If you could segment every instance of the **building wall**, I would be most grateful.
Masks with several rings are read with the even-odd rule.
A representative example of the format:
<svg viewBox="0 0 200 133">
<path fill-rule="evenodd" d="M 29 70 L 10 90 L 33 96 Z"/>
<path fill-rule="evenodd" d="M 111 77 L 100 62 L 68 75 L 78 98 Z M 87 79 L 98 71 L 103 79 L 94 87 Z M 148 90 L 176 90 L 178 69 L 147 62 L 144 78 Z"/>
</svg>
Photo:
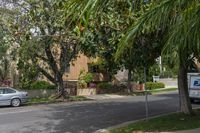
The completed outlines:
<svg viewBox="0 0 200 133">
<path fill-rule="evenodd" d="M 88 68 L 89 58 L 82 54 L 79 54 L 79 56 L 76 60 L 71 63 L 70 64 L 70 69 L 68 73 L 66 71 L 66 73 L 63 78 L 64 80 L 65 81 L 70 80 L 75 81 L 73 80 L 78 80 L 78 77 L 80 73 L 80 71 L 84 69 L 87 73 L 88 72 Z"/>
<path fill-rule="evenodd" d="M 63 75 L 63 80 L 66 82 L 68 82 L 68 85 L 72 84 L 72 87 L 76 82 L 77 80 L 78 82 L 78 78 L 81 70 L 86 70 L 84 71 L 89 72 L 88 68 L 89 69 L 88 65 L 94 61 L 95 60 L 88 57 L 83 54 L 79 54 L 79 55 L 75 60 L 70 63 L 70 67 L 68 72 L 65 72 L 64 77 Z M 107 81 L 108 77 L 106 75 L 101 73 L 97 73 L 91 72 L 93 75 L 93 80 L 96 81 Z M 45 78 L 47 77 L 42 76 L 42 77 L 39 78 L 45 80 L 49 81 Z"/>
</svg>

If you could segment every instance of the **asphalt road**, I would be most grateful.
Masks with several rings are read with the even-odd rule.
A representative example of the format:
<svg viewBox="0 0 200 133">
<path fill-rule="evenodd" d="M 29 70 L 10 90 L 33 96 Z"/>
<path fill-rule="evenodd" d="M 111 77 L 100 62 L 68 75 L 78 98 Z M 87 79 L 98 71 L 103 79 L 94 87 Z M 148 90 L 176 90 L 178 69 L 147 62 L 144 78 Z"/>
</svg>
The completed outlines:
<svg viewBox="0 0 200 133">
<path fill-rule="evenodd" d="M 75 103 L 66 103 L 45 105 L 31 106 L 27 106 L 16 108 L 6 107 L 0 108 L 0 133 L 91 133 L 97 130 L 105 128 L 119 124 L 129 121 L 137 120 L 145 117 L 145 105 L 143 96 L 139 96 L 137 97 L 127 97 L 115 99 L 95 101 L 91 101 Z M 165 94 L 153 96 L 149 96 L 149 110 L 150 116 L 169 113 L 178 111 L 178 98 L 177 93 L 173 93 L 169 94 Z M 195 106 L 199 106 L 197 103 Z"/>
</svg>

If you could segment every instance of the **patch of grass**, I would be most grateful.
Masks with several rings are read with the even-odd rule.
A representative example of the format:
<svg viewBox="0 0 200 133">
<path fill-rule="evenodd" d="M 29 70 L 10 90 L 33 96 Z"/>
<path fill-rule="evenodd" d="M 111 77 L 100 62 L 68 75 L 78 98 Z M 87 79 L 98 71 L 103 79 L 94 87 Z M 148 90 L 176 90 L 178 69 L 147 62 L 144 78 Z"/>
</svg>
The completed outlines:
<svg viewBox="0 0 200 133">
<path fill-rule="evenodd" d="M 176 88 L 166 88 L 168 89 L 158 90 L 150 90 L 150 93 L 153 94 L 159 93 L 162 92 L 162 93 L 165 92 L 175 91 L 179 89 Z"/>
<path fill-rule="evenodd" d="M 166 92 L 175 91 L 178 89 L 176 88 L 163 88 L 165 89 L 161 89 L 149 90 L 148 94 L 150 95 L 153 94 L 161 93 L 162 91 L 162 93 Z M 141 96 L 145 95 L 145 91 L 138 91 L 130 93 L 126 92 L 114 93 L 113 94 L 123 95 L 132 96 Z"/>
<path fill-rule="evenodd" d="M 195 110 L 195 115 L 193 116 L 186 115 L 182 113 L 177 113 L 169 115 L 159 117 L 150 119 L 149 121 L 140 121 L 121 128 L 116 129 L 106 132 L 107 133 L 134 133 L 153 132 L 170 132 L 180 130 L 185 130 L 199 128 L 200 126 L 200 110 Z"/>
<path fill-rule="evenodd" d="M 46 97 L 47 98 L 30 98 L 27 103 L 28 105 L 37 104 L 43 104 L 52 103 L 61 102 L 61 101 L 54 99 Z"/>
<path fill-rule="evenodd" d="M 45 97 L 47 98 L 30 98 L 27 103 L 28 105 L 37 104 L 45 104 L 52 103 L 65 102 L 60 99 L 56 99 L 49 97 Z M 83 96 L 70 96 L 69 100 L 65 100 L 68 101 L 72 101 L 70 102 L 75 101 L 81 101 L 92 100 L 90 99 L 89 99 Z"/>
</svg>

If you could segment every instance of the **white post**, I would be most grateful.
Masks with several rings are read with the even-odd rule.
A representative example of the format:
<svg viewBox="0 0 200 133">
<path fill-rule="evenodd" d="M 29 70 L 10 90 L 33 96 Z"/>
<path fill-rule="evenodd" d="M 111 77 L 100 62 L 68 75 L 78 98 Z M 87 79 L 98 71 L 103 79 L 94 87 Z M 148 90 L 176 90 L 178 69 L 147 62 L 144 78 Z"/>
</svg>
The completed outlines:
<svg viewBox="0 0 200 133">
<path fill-rule="evenodd" d="M 144 79 L 145 87 L 144 85 L 145 89 L 145 103 L 146 117 L 146 121 L 148 121 L 149 115 L 148 101 L 148 91 L 146 87 L 146 67 L 144 67 Z"/>
<path fill-rule="evenodd" d="M 160 55 L 159 60 L 159 64 L 160 70 L 160 74 L 162 74 L 162 57 Z"/>
</svg>

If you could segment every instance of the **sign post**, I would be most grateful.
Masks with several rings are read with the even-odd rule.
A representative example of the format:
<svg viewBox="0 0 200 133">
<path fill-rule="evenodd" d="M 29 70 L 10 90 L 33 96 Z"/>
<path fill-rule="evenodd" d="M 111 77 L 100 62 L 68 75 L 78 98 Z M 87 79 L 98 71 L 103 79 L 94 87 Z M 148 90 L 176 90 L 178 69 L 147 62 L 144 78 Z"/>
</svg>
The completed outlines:
<svg viewBox="0 0 200 133">
<path fill-rule="evenodd" d="M 146 120 L 147 122 L 149 118 L 149 114 L 148 101 L 148 91 L 146 87 L 146 67 L 144 67 L 144 82 L 145 86 L 144 84 L 145 88 L 145 104 L 146 116 Z"/>
</svg>

